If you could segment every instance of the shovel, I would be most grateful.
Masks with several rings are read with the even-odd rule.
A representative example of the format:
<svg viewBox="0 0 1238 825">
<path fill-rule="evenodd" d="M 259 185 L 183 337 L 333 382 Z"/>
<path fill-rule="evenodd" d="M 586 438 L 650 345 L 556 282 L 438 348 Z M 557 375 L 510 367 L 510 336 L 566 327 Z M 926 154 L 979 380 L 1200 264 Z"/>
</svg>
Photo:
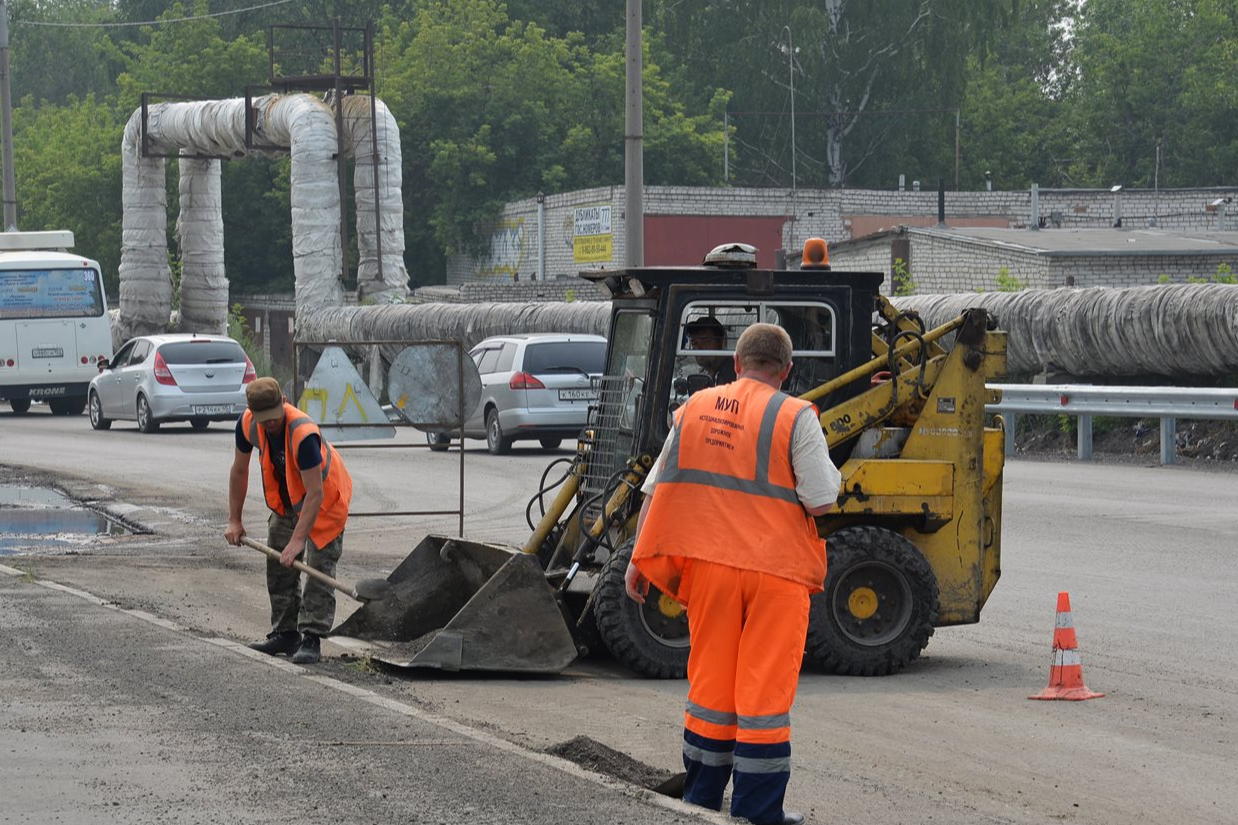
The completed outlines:
<svg viewBox="0 0 1238 825">
<path fill-rule="evenodd" d="M 299 561 L 294 560 L 291 567 L 306 574 L 362 603 L 380 600 L 389 594 L 391 587 L 387 580 L 381 579 L 365 579 L 358 581 L 356 585 L 349 585 L 334 578 Z M 280 559 L 281 553 L 264 544 L 247 537 L 241 537 L 241 543 L 251 548 L 259 551 L 276 560 Z"/>
</svg>

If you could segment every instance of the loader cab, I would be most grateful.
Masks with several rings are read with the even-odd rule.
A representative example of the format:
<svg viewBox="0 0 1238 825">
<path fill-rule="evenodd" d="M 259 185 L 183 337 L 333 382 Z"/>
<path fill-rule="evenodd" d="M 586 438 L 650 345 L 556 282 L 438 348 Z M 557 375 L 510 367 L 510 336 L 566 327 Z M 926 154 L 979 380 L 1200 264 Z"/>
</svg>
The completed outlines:
<svg viewBox="0 0 1238 825">
<path fill-rule="evenodd" d="M 598 403 L 591 422 L 592 442 L 586 493 L 602 491 L 607 479 L 626 465 L 627 458 L 646 454 L 656 456 L 669 431 L 674 411 L 695 391 L 734 379 L 730 365 L 740 333 L 754 322 L 776 323 L 786 329 L 793 342 L 793 368 L 783 390 L 798 396 L 871 358 L 871 321 L 882 274 L 820 270 L 764 270 L 742 265 L 696 266 L 584 272 L 581 276 L 599 285 L 612 296 L 612 315 L 605 374 L 599 381 Z M 816 402 L 823 409 L 863 390 L 853 384 Z M 696 334 L 705 327 L 713 331 L 712 337 Z"/>
</svg>

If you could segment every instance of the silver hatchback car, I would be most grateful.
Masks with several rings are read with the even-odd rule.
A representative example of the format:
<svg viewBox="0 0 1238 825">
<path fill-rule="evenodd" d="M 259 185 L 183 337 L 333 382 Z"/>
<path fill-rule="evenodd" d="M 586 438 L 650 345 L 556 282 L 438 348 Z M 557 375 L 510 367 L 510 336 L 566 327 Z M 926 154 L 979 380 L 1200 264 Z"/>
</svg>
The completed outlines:
<svg viewBox="0 0 1238 825">
<path fill-rule="evenodd" d="M 235 421 L 246 407 L 245 386 L 256 378 L 255 369 L 239 343 L 226 336 L 198 334 L 166 334 L 137 337 L 127 342 L 91 381 L 88 392 L 88 406 L 91 425 L 95 430 L 107 430 L 114 420 L 135 420 L 142 433 L 156 432 L 162 423 L 188 421 L 194 429 L 204 429 L 213 421 Z"/>
<path fill-rule="evenodd" d="M 497 455 L 507 453 L 515 441 L 536 440 L 546 449 L 556 449 L 564 438 L 575 439 L 586 425 L 589 407 L 596 398 L 593 379 L 603 374 L 607 339 L 599 335 L 531 333 L 489 337 L 473 347 L 469 354 L 477 365 L 482 384 L 481 401 L 463 428 L 465 437 L 485 438 L 490 452 Z M 449 435 L 430 433 L 431 449 L 447 449 Z"/>
</svg>

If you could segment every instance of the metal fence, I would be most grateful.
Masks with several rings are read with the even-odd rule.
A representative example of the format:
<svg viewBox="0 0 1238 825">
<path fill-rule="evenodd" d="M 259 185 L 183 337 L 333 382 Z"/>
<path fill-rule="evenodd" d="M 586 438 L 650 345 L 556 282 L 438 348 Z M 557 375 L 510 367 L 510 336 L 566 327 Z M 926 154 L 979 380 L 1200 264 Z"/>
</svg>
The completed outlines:
<svg viewBox="0 0 1238 825">
<path fill-rule="evenodd" d="M 1015 423 L 1017 414 L 1066 415 L 1077 417 L 1077 453 L 1080 460 L 1092 458 L 1093 435 L 1092 420 L 1093 415 L 1138 418 L 1158 418 L 1160 422 L 1160 457 L 1162 465 L 1176 463 L 1176 421 L 1180 418 L 1217 420 L 1238 419 L 1238 388 L 1203 388 L 1061 385 L 993 384 L 988 387 L 1002 391 L 1002 402 L 985 407 L 988 411 L 1002 414 L 1006 424 L 1006 453 L 1012 455 L 1015 447 Z"/>
</svg>

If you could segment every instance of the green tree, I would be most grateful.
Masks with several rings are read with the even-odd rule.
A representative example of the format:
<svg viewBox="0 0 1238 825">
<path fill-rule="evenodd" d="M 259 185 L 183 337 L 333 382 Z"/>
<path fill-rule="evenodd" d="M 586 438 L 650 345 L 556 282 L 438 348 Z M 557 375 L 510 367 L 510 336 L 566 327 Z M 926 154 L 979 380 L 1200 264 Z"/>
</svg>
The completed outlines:
<svg viewBox="0 0 1238 825">
<path fill-rule="evenodd" d="M 1233 127 L 1238 104 L 1238 8 L 1231 0 L 1147 0 L 1135 4 L 1121 0 L 1090 0 L 1081 7 L 1075 55 L 1078 80 L 1071 100 L 1080 156 L 1071 174 L 1084 185 L 1177 186 L 1233 184 L 1238 160 L 1238 134 Z"/>
<path fill-rule="evenodd" d="M 405 169 L 406 227 L 414 277 L 419 283 L 439 278 L 444 254 L 483 249 L 490 226 L 505 202 L 545 192 L 623 182 L 623 110 L 624 80 L 622 39 L 602 38 L 593 50 L 579 33 L 557 38 L 538 25 L 510 19 L 505 6 L 495 0 L 431 0 L 409 21 L 385 17 L 380 49 L 386 55 L 383 97 L 400 122 Z M 664 76 L 647 45 L 645 69 L 646 182 L 713 183 L 721 177 L 721 136 L 720 104 L 713 115 L 702 105 L 695 112 Z"/>
<path fill-rule="evenodd" d="M 1022 0 L 1003 28 L 1002 35 L 970 55 L 962 111 L 962 188 L 982 188 L 985 172 L 991 172 L 995 187 L 1003 189 L 1024 188 L 1035 182 L 1047 187 L 1070 185 L 1069 169 L 1074 160 L 1074 144 L 1064 101 L 1073 77 L 1068 64 L 1071 4 L 1066 0 Z"/>
<path fill-rule="evenodd" d="M 797 177 L 801 186 L 889 185 L 908 160 L 904 151 L 889 151 L 893 142 L 931 156 L 924 161 L 925 171 L 945 175 L 953 166 L 954 114 L 907 111 L 957 107 L 962 92 L 968 56 L 998 31 L 1013 4 L 1012 0 L 825 0 L 811 3 L 800 0 L 746 0 L 722 4 L 690 4 L 663 0 L 655 3 L 652 19 L 703 87 L 734 89 L 734 111 L 775 113 L 737 117 L 735 156 L 739 164 L 739 183 L 783 186 L 791 183 L 790 86 L 794 74 L 796 125 L 804 140 L 796 142 Z"/>
<path fill-rule="evenodd" d="M 224 38 L 222 18 L 208 18 L 142 28 L 145 40 L 122 43 L 115 48 L 124 67 L 117 79 L 117 109 L 125 119 L 139 106 L 141 92 L 157 92 L 209 98 L 233 98 L 243 96 L 246 85 L 263 83 L 267 76 L 267 49 L 263 37 L 241 35 L 231 39 Z M 285 290 L 293 286 L 288 169 L 287 160 L 252 157 L 221 164 L 221 192 L 226 243 L 225 262 L 234 293 Z M 174 230 L 178 198 L 176 161 L 172 160 L 169 165 L 169 249 L 179 254 Z M 204 14 L 209 6 L 201 0 L 190 8 L 176 3 L 161 16 L 166 19 Z"/>
<path fill-rule="evenodd" d="M 208 98 L 242 97 L 246 84 L 263 84 L 268 77 L 266 41 L 258 36 L 241 36 L 228 40 L 222 36 L 220 18 L 206 18 L 169 25 L 142 28 L 146 41 L 121 43 L 115 48 L 124 67 L 115 80 L 118 88 L 117 103 L 121 110 L 132 111 L 138 107 L 142 91 Z M 209 8 L 205 0 L 199 0 L 195 5 L 187 7 L 178 2 L 164 13 L 163 17 L 176 18 L 205 14 Z"/>
<path fill-rule="evenodd" d="M 35 106 L 28 97 L 14 111 L 14 168 L 21 230 L 73 230 L 76 253 L 99 260 L 107 288 L 115 293 L 121 241 L 120 144 L 123 126 L 112 108 L 90 95 L 81 100 L 70 98 L 65 105 Z"/>
<path fill-rule="evenodd" d="M 94 0 L 59 0 L 52 2 L 37 0 L 18 0 L 8 4 L 10 20 L 10 70 L 12 94 L 15 100 L 29 98 L 35 102 L 67 103 L 71 96 L 80 99 L 92 93 L 102 100 L 114 89 L 114 79 L 118 66 L 113 53 L 113 42 L 103 28 L 51 26 L 37 25 L 51 22 L 88 24 L 107 22 L 112 18 L 109 7 Z"/>
</svg>

